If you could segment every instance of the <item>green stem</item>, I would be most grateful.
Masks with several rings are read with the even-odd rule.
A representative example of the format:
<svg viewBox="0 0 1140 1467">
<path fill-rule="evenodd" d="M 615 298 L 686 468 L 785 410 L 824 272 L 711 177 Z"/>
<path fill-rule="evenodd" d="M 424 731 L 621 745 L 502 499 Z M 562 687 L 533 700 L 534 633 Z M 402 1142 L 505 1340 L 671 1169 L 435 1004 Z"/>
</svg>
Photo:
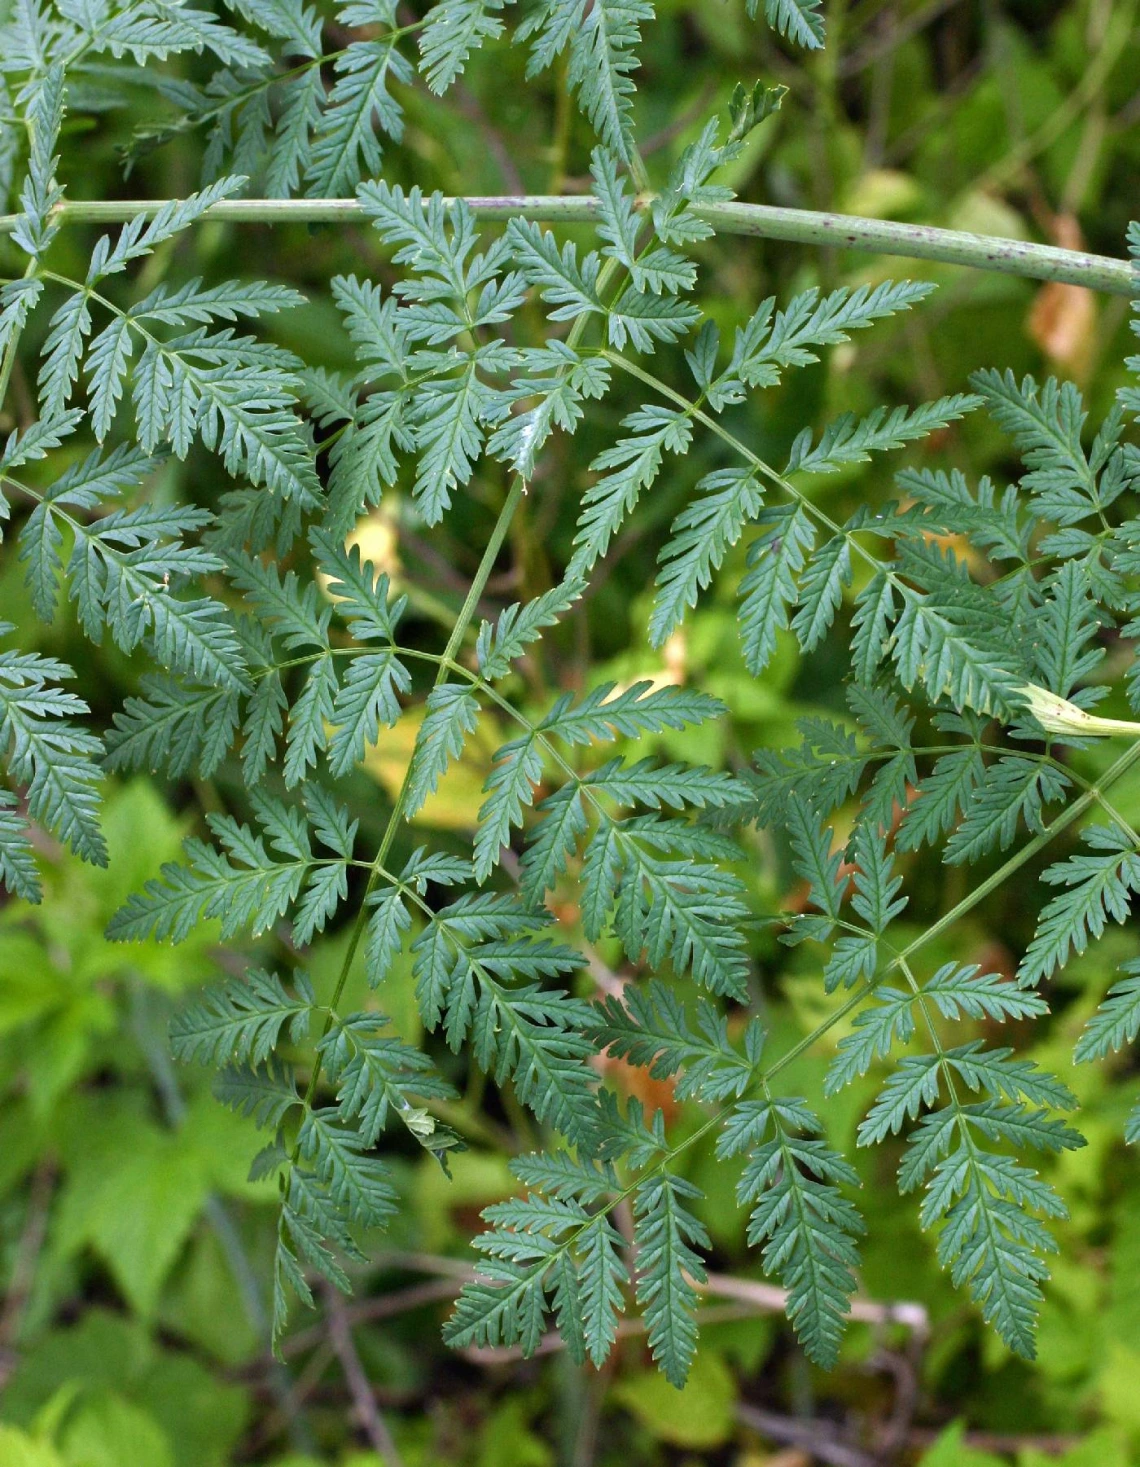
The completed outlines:
<svg viewBox="0 0 1140 1467">
<path fill-rule="evenodd" d="M 438 687 L 447 679 L 449 668 L 459 650 L 495 563 L 525 489 L 525 481 L 516 476 L 497 520 L 442 657 L 433 686 Z M 381 878 L 381 873 L 403 817 L 410 787 L 411 762 L 410 760 L 375 857 L 361 906 L 329 1005 L 330 1010 L 335 1011 L 341 997 L 366 926 L 367 899 Z M 306 1105 L 310 1105 L 321 1073 L 319 1060 L 314 1066 L 305 1095 Z M 324 1034 L 328 1032 L 333 1019 L 331 1011 L 325 1022 Z"/>
<path fill-rule="evenodd" d="M 1131 296 L 1136 292 L 1135 272 L 1130 261 L 1052 246 L 925 225 L 735 201 L 694 206 L 694 212 L 722 233 L 946 263 L 1037 280 L 1072 283 L 1111 294 Z M 365 217 L 356 199 L 229 199 L 218 202 L 200 217 L 238 223 L 355 222 Z M 597 201 L 589 196 L 503 195 L 466 197 L 464 201 L 479 220 L 502 221 L 519 216 L 547 223 L 591 223 L 598 218 Z M 64 202 L 54 211 L 62 223 L 119 223 L 141 214 L 154 214 L 167 200 L 105 200 Z M 0 216 L 0 234 L 11 233 L 20 215 Z M 651 200 L 642 195 L 637 206 L 644 209 Z"/>
<path fill-rule="evenodd" d="M 512 482 L 442 656 L 433 686 L 438 687 L 444 683 L 462 645 L 526 489 L 526 480 L 518 474 Z M 329 1005 L 323 1035 L 327 1035 L 366 927 L 368 898 L 379 880 L 405 810 L 410 786 L 412 763 L 410 759 L 391 813 L 380 842 Z M 303 1107 L 306 1112 L 311 1108 L 322 1072 L 321 1056 L 318 1051 L 303 1098 Z M 583 315 L 575 322 L 566 340 L 572 349 L 578 344 L 591 318 Z M 607 260 L 598 278 L 597 287 L 601 292 L 619 268 L 617 260 Z M 291 1161 L 296 1159 L 297 1145 L 295 1141 Z"/>
<path fill-rule="evenodd" d="M 843 527 L 824 510 L 720 423 L 718 419 L 701 408 L 703 397 L 694 401 L 678 392 L 665 382 L 616 352 L 603 348 L 601 356 L 623 371 L 680 408 L 695 421 L 699 422 L 751 465 L 753 469 L 778 487 L 828 530 L 833 536 L 845 538 L 851 549 L 876 573 L 883 574 L 903 600 L 913 600 L 916 594 L 889 566 L 875 557 L 857 538 L 858 532 Z M 873 527 L 867 526 L 869 532 L 874 533 Z"/>
<path fill-rule="evenodd" d="M 960 917 L 983 901 L 1011 875 L 1031 860 L 1059 834 L 1077 820 L 1099 801 L 1103 790 L 1113 786 L 1140 758 L 1140 740 L 1130 746 L 1105 772 L 1098 781 L 1057 816 L 1038 834 L 914 941 L 900 954 L 900 960 L 905 962 L 919 949 L 939 937 L 957 922 Z"/>
<path fill-rule="evenodd" d="M 855 991 L 817 1026 L 756 1077 L 756 1083 L 765 1093 L 774 1078 L 810 1048 L 849 1013 L 858 1007 L 888 973 L 899 969 L 915 989 L 921 1005 L 922 999 L 909 967 L 909 959 L 924 946 L 938 937 L 981 902 L 1100 799 L 1102 785 L 1105 789 L 1116 783 L 1140 758 L 1139 740 L 1123 753 L 1105 772 L 1098 784 L 1081 796 L 1062 812 L 1038 835 L 947 913 L 894 957 L 881 974 Z M 695 1132 L 665 1154 L 619 1194 L 619 1200 L 628 1196 L 649 1176 L 663 1168 L 718 1125 L 731 1108 L 731 1104 L 717 1107 L 713 1113 Z M 933 1041 L 939 1045 L 937 1033 L 932 1027 Z"/>
<path fill-rule="evenodd" d="M 449 668 L 461 646 L 509 529 L 511 521 L 525 491 L 525 481 L 516 476 L 501 510 L 442 657 L 433 686 L 438 687 L 447 679 Z M 322 1038 L 330 1031 L 335 1011 L 342 995 L 367 924 L 368 898 L 382 877 L 383 868 L 403 817 L 410 786 L 411 760 L 406 771 L 371 867 L 370 874 L 348 945 L 328 1007 Z M 303 1098 L 304 1110 L 311 1109 L 323 1068 L 319 1052 L 311 1071 Z M 291 1159 L 295 1160 L 297 1142 Z"/>
</svg>

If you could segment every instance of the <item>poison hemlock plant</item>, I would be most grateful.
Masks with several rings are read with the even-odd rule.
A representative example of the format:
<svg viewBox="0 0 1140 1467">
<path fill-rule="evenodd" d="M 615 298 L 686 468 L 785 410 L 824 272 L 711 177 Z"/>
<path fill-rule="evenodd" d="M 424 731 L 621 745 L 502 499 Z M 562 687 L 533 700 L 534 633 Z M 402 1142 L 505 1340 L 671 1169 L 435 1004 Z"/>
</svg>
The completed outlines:
<svg viewBox="0 0 1140 1467">
<path fill-rule="evenodd" d="M 983 1042 L 973 1030 L 1044 1015 L 1043 986 L 1140 892 L 1140 836 L 1108 801 L 1109 788 L 1140 758 L 1139 726 L 1094 716 L 1105 634 L 1140 631 L 1136 448 L 1123 435 L 1140 397 L 1131 389 L 1090 440 L 1076 387 L 978 371 L 967 392 L 799 432 L 784 463 L 771 463 L 733 432 L 731 409 L 929 294 L 905 279 L 761 302 L 725 342 L 700 303 L 698 262 L 746 135 L 779 105 L 780 89 L 737 89 L 729 128 L 709 122 L 654 193 L 634 139 L 634 80 L 646 0 L 541 0 L 518 17 L 532 74 L 559 62 L 599 143 L 592 157 L 594 246 L 558 237 L 526 212 L 482 231 L 470 206 L 385 182 L 381 136 L 400 142 L 403 92 L 418 75 L 440 94 L 509 22 L 503 0 L 445 0 L 403 25 L 391 0 L 352 0 L 335 17 L 340 50 L 326 54 L 323 18 L 294 0 L 231 0 L 228 14 L 136 0 L 42 10 L 23 3 L 1 33 L 6 148 L 22 172 L 8 231 L 23 264 L 0 287 L 0 390 L 35 324 L 37 413 L 0 450 L 1 500 L 37 613 L 49 622 L 66 595 L 86 636 L 149 659 L 140 691 L 98 730 L 59 661 L 9 646 L 0 654 L 0 876 L 15 894 L 38 899 L 30 821 L 98 863 L 101 772 L 143 768 L 208 779 L 232 753 L 249 788 L 247 818 L 222 812 L 118 912 L 109 937 L 183 939 L 207 918 L 228 938 L 289 930 L 289 961 L 232 977 L 177 1017 L 174 1053 L 217 1068 L 219 1095 L 269 1132 L 254 1169 L 281 1181 L 274 1329 L 319 1275 L 339 1285 L 401 1203 L 381 1138 L 397 1125 L 444 1166 L 462 1141 L 436 1114 L 454 1092 L 429 1055 L 393 1037 L 380 1013 L 342 1010 L 345 979 L 358 949 L 382 1005 L 386 974 L 409 947 L 423 1025 L 531 1112 L 544 1148 L 514 1162 L 521 1195 L 487 1210 L 478 1280 L 463 1291 L 447 1332 L 454 1345 L 539 1344 L 551 1314 L 574 1360 L 605 1360 L 625 1309 L 642 1311 L 653 1355 L 674 1385 L 687 1378 L 709 1242 L 683 1162 L 696 1136 L 715 1132 L 763 1267 L 786 1289 L 788 1316 L 813 1360 L 834 1363 L 859 1269 L 858 1175 L 782 1077 L 805 1045 L 775 1053 L 754 1007 L 758 917 L 738 842 L 755 825 L 781 833 L 810 900 L 778 923 L 782 942 L 810 945 L 830 1008 L 808 1043 L 833 1042 L 828 1095 L 875 1070 L 886 1075 L 857 1135 L 868 1148 L 906 1134 L 899 1175 L 950 1274 L 1015 1352 L 1029 1357 L 1060 1198 L 1030 1159 L 1082 1145 L 1070 1091 L 1007 1044 Z M 661 647 L 746 542 L 738 599 L 743 662 L 759 678 L 789 633 L 809 655 L 850 622 L 849 723 L 807 720 L 798 748 L 761 751 L 737 774 L 609 752 L 606 745 L 716 720 L 725 709 L 705 692 L 644 682 L 565 693 L 535 719 L 513 700 L 514 669 L 579 603 L 622 530 L 697 440 L 713 462 L 664 537 L 649 632 Z M 139 263 L 250 190 L 269 199 L 354 197 L 399 278 L 392 289 L 352 274 L 329 283 L 358 365 L 333 375 L 250 332 L 301 297 L 269 282 L 136 284 Z M 133 216 L 71 275 L 58 265 L 65 120 L 95 75 L 132 84 L 146 84 L 178 113 L 134 137 L 130 160 L 182 133 L 205 134 L 202 191 Z M 509 485 L 466 600 L 438 654 L 400 639 L 408 602 L 345 539 L 363 513 L 400 485 L 428 528 L 450 515 L 481 462 L 501 466 Z M 477 626 L 477 605 L 552 438 L 572 437 L 618 379 L 636 381 L 645 399 L 592 463 L 571 554 L 557 585 Z M 1025 466 L 1008 490 L 936 468 L 902 469 L 891 508 L 834 521 L 812 492 L 816 479 L 916 443 L 979 410 L 990 414 Z M 1047 901 L 1015 978 L 927 959 L 935 938 L 1086 817 L 1081 849 L 1046 866 Z M 492 711 L 511 734 L 494 755 L 469 856 L 411 845 L 405 831 Z M 415 747 L 382 835 L 366 839 L 336 786 L 415 707 Z M 924 934 L 900 936 L 910 853 L 927 846 L 986 875 Z M 680 1138 L 605 1086 L 592 1060 L 608 1048 L 705 1107 L 704 1127 Z M 555 926 L 548 894 L 572 883 L 586 944 L 614 938 L 635 976 L 620 994 L 592 998 L 582 949 Z M 206 509 L 165 503 L 150 488 L 164 459 L 211 452 L 232 485 Z M 1079 1041 L 1077 1059 L 1100 1060 L 1140 1030 L 1140 981 L 1131 964 Z M 321 1003 L 293 953 L 336 924 L 352 933 L 339 984 Z M 802 47 L 824 42 L 819 0 L 750 0 L 747 13 Z M 1066 756 L 1100 735 L 1129 740 L 1095 785 L 1079 780 Z M 199 84 L 154 66 L 182 52 L 210 55 L 218 68 Z"/>
</svg>

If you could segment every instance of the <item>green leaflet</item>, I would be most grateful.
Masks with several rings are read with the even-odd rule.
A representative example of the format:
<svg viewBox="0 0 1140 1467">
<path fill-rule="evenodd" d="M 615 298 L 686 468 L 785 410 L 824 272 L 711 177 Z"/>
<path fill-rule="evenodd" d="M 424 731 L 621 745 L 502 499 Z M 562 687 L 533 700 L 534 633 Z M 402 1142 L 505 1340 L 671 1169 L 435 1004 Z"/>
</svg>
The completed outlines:
<svg viewBox="0 0 1140 1467">
<path fill-rule="evenodd" d="M 762 1031 L 755 1020 L 746 1032 L 744 1054 L 730 1043 L 725 1018 L 706 998 L 697 1000 L 697 1030 L 692 1029 L 686 1010 L 664 983 L 652 982 L 645 991 L 629 984 L 620 999 L 613 997 L 600 1001 L 593 1034 L 600 1047 L 647 1068 L 654 1079 L 676 1076 L 675 1090 L 679 1100 L 693 1095 L 712 1101 L 739 1096 L 750 1082 L 762 1045 Z"/>
<path fill-rule="evenodd" d="M 272 1057 L 283 1027 L 287 1025 L 294 1042 L 306 1034 L 314 1004 L 312 989 L 303 973 L 295 976 L 296 996 L 290 995 L 275 974 L 253 969 L 242 979 L 213 990 L 200 1002 L 181 1012 L 172 1030 L 172 1044 L 178 1058 L 219 1065 L 247 1061 L 256 1067 Z"/>
<path fill-rule="evenodd" d="M 455 1345 L 516 1343 L 532 1354 L 541 1337 L 549 1296 L 560 1330 L 574 1360 L 605 1360 L 614 1341 L 618 1314 L 624 1306 L 622 1287 L 630 1277 L 622 1258 L 623 1240 L 602 1211 L 590 1212 L 590 1206 L 600 1200 L 612 1178 L 560 1151 L 549 1158 L 526 1157 L 515 1163 L 516 1176 L 532 1190 L 525 1199 L 489 1206 L 482 1215 L 491 1226 L 479 1239 L 482 1279 L 464 1287 L 445 1335 Z"/>
<path fill-rule="evenodd" d="M 821 0 L 764 0 L 765 16 L 771 26 L 790 39 L 807 48 L 817 48 L 822 46 L 824 41 L 824 26 Z M 760 0 L 748 0 L 748 11 L 751 16 L 757 12 Z"/>
<path fill-rule="evenodd" d="M 472 50 L 502 33 L 503 23 L 499 15 L 508 0 L 442 0 L 429 13 L 419 39 L 419 48 L 425 77 L 431 90 L 437 94 L 446 91 L 462 71 Z"/>
<path fill-rule="evenodd" d="M 93 759 L 101 753 L 101 742 L 73 721 L 87 712 L 87 705 L 74 694 L 63 691 L 57 684 L 75 675 L 70 667 L 53 659 L 8 650 L 0 653 L 0 744 L 10 776 L 26 789 L 29 815 L 44 824 L 86 859 L 104 865 L 107 849 L 98 825 L 99 773 Z M 8 816 L 5 820 L 6 863 L 26 888 L 32 882 L 24 846 Z M 9 624 L 0 621 L 0 634 L 11 631 Z"/>
<path fill-rule="evenodd" d="M 3 790 L 0 794 L 0 878 L 9 891 L 31 902 L 38 902 L 42 895 L 41 884 L 26 826 L 15 806 L 15 797 Z"/>
<path fill-rule="evenodd" d="M 301 942 L 323 928 L 346 894 L 346 873 L 356 826 L 339 809 L 331 822 L 320 790 L 310 789 L 308 817 L 263 795 L 254 798 L 260 829 L 256 832 L 226 816 L 210 816 L 210 829 L 224 850 L 216 849 L 193 837 L 184 843 L 186 862 L 164 864 L 160 880 L 151 880 L 118 911 L 108 925 L 108 936 L 115 941 L 135 940 L 150 935 L 180 943 L 201 919 L 217 917 L 227 938 L 247 928 L 256 936 L 297 903 L 294 917 Z M 336 852 L 330 857 L 313 853 L 311 835 Z"/>
<path fill-rule="evenodd" d="M 530 72 L 548 66 L 569 45 L 568 82 L 578 93 L 580 105 L 601 139 L 617 157 L 628 159 L 631 142 L 633 82 L 630 74 L 639 65 L 634 49 L 641 40 L 640 25 L 653 18 L 654 8 L 647 0 L 605 0 L 586 7 L 581 0 L 545 0 L 518 30 L 519 37 L 533 37 Z"/>
<path fill-rule="evenodd" d="M 650 637 L 654 645 L 661 645 L 682 620 L 687 608 L 696 606 L 699 592 L 707 587 L 730 547 L 738 541 L 746 524 L 759 518 L 764 491 L 752 469 L 719 470 L 703 478 L 696 488 L 705 493 L 674 520 L 670 542 L 660 558 L 664 563 L 658 578 L 659 590 L 650 626 Z"/>
<path fill-rule="evenodd" d="M 1113 986 L 1100 1008 L 1089 1022 L 1076 1048 L 1075 1057 L 1079 1062 L 1100 1058 L 1134 1040 L 1140 1026 L 1140 976 L 1137 972 L 1137 965 L 1134 961 L 1124 965 L 1126 976 Z"/>
<path fill-rule="evenodd" d="M 778 1274 L 788 1291 L 788 1314 L 809 1356 L 825 1366 L 835 1359 L 854 1281 L 857 1254 L 855 1241 L 864 1229 L 860 1217 L 839 1188 L 857 1183 L 853 1169 L 818 1137 L 819 1122 L 802 1101 L 765 1101 L 740 1103 L 729 1116 L 716 1147 L 721 1158 L 744 1153 L 747 1161 L 737 1189 L 740 1202 L 754 1204 L 749 1225 L 749 1242 L 762 1245 L 766 1264 Z"/>
<path fill-rule="evenodd" d="M 696 1349 L 697 1327 L 693 1317 L 697 1301 L 696 1283 L 705 1283 L 707 1276 L 698 1248 L 712 1247 L 706 1230 L 684 1203 L 702 1195 L 693 1184 L 667 1172 L 657 1172 L 640 1186 L 634 1200 L 634 1239 L 638 1248 L 637 1299 L 645 1313 L 650 1351 L 669 1382 L 680 1388 L 685 1383 Z"/>
<path fill-rule="evenodd" d="M 1065 1205 L 1035 1171 L 988 1147 L 995 1141 L 1053 1151 L 1083 1146 L 1085 1140 L 1061 1122 L 1050 1119 L 1042 1106 L 1070 1107 L 1076 1102 L 1066 1090 L 1025 1062 L 1010 1061 L 1008 1050 L 982 1055 L 977 1043 L 942 1053 L 941 1069 L 990 1098 L 964 1105 L 953 1091 L 949 1107 L 927 1113 L 913 1133 L 900 1170 L 900 1186 L 905 1192 L 927 1182 L 919 1216 L 925 1228 L 942 1222 L 938 1240 L 938 1257 L 956 1285 L 965 1285 L 984 1315 L 1015 1353 L 1033 1358 L 1036 1314 L 1041 1301 L 1040 1283 L 1049 1276 L 1043 1258 L 1057 1248 L 1041 1219 L 1066 1217 Z M 931 1091 L 924 1098 L 930 1104 L 937 1092 Z"/>
<path fill-rule="evenodd" d="M 466 736 L 475 729 L 478 710 L 478 700 L 468 687 L 444 684 L 432 691 L 427 703 L 427 713 L 417 739 L 409 776 L 406 810 L 409 817 L 417 811 L 429 795 L 434 792 L 449 763 L 461 754 Z"/>
<path fill-rule="evenodd" d="M 123 708 L 114 715 L 114 726 L 107 736 L 107 767 L 113 770 L 164 769 L 177 778 L 194 766 L 204 779 L 213 774 L 224 759 L 235 736 L 239 709 L 238 690 L 195 687 L 170 678 L 149 676 L 142 681 L 143 697 L 125 699 Z"/>
<path fill-rule="evenodd" d="M 1140 857 L 1130 836 L 1121 830 L 1100 826 L 1087 829 L 1083 838 L 1096 854 L 1072 857 L 1066 862 L 1051 866 L 1041 878 L 1050 885 L 1067 888 L 1042 908 L 1036 933 L 1018 969 L 1018 981 L 1029 986 L 1049 976 L 1068 959 L 1070 951 L 1079 953 L 1103 933 L 1109 916 L 1120 923 L 1129 916 L 1131 895 L 1140 887 Z"/>
<path fill-rule="evenodd" d="M 623 419 L 623 425 L 635 430 L 634 435 L 620 439 L 617 445 L 599 455 L 592 463 L 592 469 L 605 472 L 585 494 L 574 556 L 567 572 L 578 578 L 587 575 L 598 559 L 606 553 L 614 536 L 645 490 L 652 486 L 663 466 L 665 452 L 685 453 L 693 435 L 687 414 L 670 408 L 648 405 Z"/>
<path fill-rule="evenodd" d="M 412 70 L 391 39 L 352 43 L 336 61 L 337 79 L 315 134 L 305 177 L 319 194 L 329 197 L 343 197 L 362 176 L 378 173 L 382 154 L 372 120 L 377 117 L 383 130 L 398 143 L 403 133 L 402 111 L 389 92 L 390 81 L 407 83 L 412 77 Z"/>
<path fill-rule="evenodd" d="M 387 1021 L 383 1015 L 364 1013 L 349 1016 L 332 1027 L 319 1044 L 330 1082 L 336 1085 L 339 1115 L 344 1124 L 359 1120 L 364 1148 L 372 1146 L 392 1115 L 398 1117 L 426 1150 L 438 1153 L 463 1147 L 463 1143 L 446 1127 L 439 1125 L 424 1109 L 413 1104 L 414 1099 L 446 1100 L 454 1097 L 455 1090 L 435 1072 L 429 1058 L 386 1031 Z"/>
</svg>

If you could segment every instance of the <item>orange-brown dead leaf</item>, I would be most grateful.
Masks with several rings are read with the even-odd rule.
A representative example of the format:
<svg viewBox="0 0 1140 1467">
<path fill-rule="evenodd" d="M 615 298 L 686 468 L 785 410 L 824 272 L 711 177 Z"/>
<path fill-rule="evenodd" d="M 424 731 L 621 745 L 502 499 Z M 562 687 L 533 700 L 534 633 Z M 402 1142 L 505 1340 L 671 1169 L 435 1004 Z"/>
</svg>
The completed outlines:
<svg viewBox="0 0 1140 1467">
<path fill-rule="evenodd" d="M 1049 359 L 1079 381 L 1086 376 L 1091 365 L 1097 312 L 1094 292 L 1079 286 L 1055 281 L 1046 284 L 1038 291 L 1028 317 L 1027 328 L 1029 335 Z M 1083 239 L 1078 222 L 1071 214 L 1055 216 L 1052 231 L 1055 243 L 1065 248 L 1077 250 L 1083 248 Z"/>
<path fill-rule="evenodd" d="M 662 1111 L 666 1123 L 672 1121 L 680 1110 L 671 1080 L 653 1078 L 647 1068 L 633 1065 L 624 1059 L 611 1055 L 606 1051 L 595 1057 L 593 1063 L 599 1074 L 616 1087 L 624 1097 L 633 1096 L 641 1102 L 648 1120 L 658 1110 Z"/>
</svg>

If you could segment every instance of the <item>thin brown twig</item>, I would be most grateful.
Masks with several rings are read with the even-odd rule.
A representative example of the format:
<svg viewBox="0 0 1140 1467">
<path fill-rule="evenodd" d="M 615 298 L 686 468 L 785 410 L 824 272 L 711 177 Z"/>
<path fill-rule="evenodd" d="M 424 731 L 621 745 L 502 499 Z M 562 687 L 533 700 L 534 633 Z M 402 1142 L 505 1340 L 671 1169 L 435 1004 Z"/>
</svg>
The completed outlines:
<svg viewBox="0 0 1140 1467">
<path fill-rule="evenodd" d="M 846 1316 L 852 1320 L 877 1326 L 900 1325 L 923 1341 L 929 1335 L 929 1319 L 927 1311 L 922 1304 L 910 1301 L 894 1301 L 882 1302 L 857 1296 L 851 1300 Z M 783 1289 L 756 1281 L 717 1273 L 709 1273 L 706 1284 L 697 1286 L 711 1296 L 736 1299 L 748 1303 L 763 1312 L 786 1312 L 787 1294 Z"/>
<path fill-rule="evenodd" d="M 627 981 L 622 976 L 611 969 L 589 943 L 583 942 L 583 950 L 587 959 L 587 972 L 597 988 L 608 997 L 621 997 Z"/>
<path fill-rule="evenodd" d="M 777 1313 L 786 1311 L 787 1295 L 783 1289 L 756 1280 L 712 1272 L 703 1284 L 694 1282 L 699 1290 L 711 1297 L 728 1299 L 747 1305 L 754 1311 Z M 857 1296 L 851 1302 L 848 1317 L 855 1321 L 883 1327 L 893 1324 L 900 1325 L 923 1342 L 928 1335 L 930 1327 L 928 1312 L 921 1303 L 905 1300 L 884 1302 Z M 454 1281 L 456 1289 L 477 1277 L 478 1269 L 461 1260 L 435 1254 L 406 1250 L 385 1251 L 374 1260 L 377 1267 L 417 1272 Z M 357 1307 L 363 1310 L 372 1306 L 365 1304 Z"/>
<path fill-rule="evenodd" d="M 351 1326 L 393 1317 L 454 1298 L 462 1281 L 446 1277 L 428 1280 L 352 1305 L 344 1306 L 346 1316 Z M 287 1358 L 312 1348 L 324 1338 L 325 1332 L 323 1325 L 315 1325 L 308 1329 L 292 1334 L 281 1346 L 282 1354 Z"/>
<path fill-rule="evenodd" d="M 736 1408 L 736 1415 L 741 1424 L 780 1444 L 802 1448 L 815 1459 L 832 1467 L 877 1467 L 876 1458 L 848 1441 L 842 1429 L 832 1422 L 817 1418 L 785 1416 L 741 1402 Z"/>
<path fill-rule="evenodd" d="M 458 1353 L 470 1363 L 483 1367 L 517 1364 L 526 1359 L 534 1359 L 559 1353 L 564 1347 L 564 1343 L 557 1331 L 550 1331 L 543 1335 L 534 1351 L 528 1356 L 524 1356 L 520 1348 L 512 1346 L 472 1347 L 461 1349 Z M 699 1325 L 703 1326 L 755 1317 L 756 1310 L 752 1307 L 740 1304 L 725 1304 L 698 1309 L 696 1317 Z M 647 1332 L 647 1326 L 642 1318 L 620 1319 L 615 1329 L 618 1340 L 644 1336 Z"/>
<path fill-rule="evenodd" d="M 352 1338 L 352 1329 L 342 1297 L 331 1284 L 325 1290 L 329 1342 L 340 1364 L 352 1399 L 356 1417 L 371 1446 L 383 1459 L 386 1467 L 402 1467 L 402 1459 L 380 1410 Z"/>
<path fill-rule="evenodd" d="M 913 1337 L 907 1351 L 877 1350 L 865 1364 L 868 1371 L 885 1371 L 893 1376 L 895 1384 L 894 1401 L 890 1416 L 876 1434 L 875 1442 L 877 1455 L 884 1462 L 893 1462 L 906 1447 L 921 1397 L 921 1385 L 919 1371 L 921 1363 L 921 1344 Z"/>
<path fill-rule="evenodd" d="M 711 1273 L 703 1283 L 694 1279 L 690 1281 L 706 1297 L 730 1300 L 743 1308 L 744 1314 L 767 1313 L 786 1314 L 787 1292 L 778 1287 L 723 1274 Z M 917 1342 L 924 1342 L 929 1332 L 929 1318 L 923 1305 L 911 1301 L 883 1302 L 857 1297 L 851 1301 L 848 1318 L 880 1327 L 896 1324 L 910 1331 Z M 526 1358 L 519 1346 L 503 1347 L 478 1347 L 462 1351 L 464 1358 L 481 1365 L 495 1365 L 516 1362 Z M 556 1330 L 543 1335 L 534 1355 L 547 1355 L 561 1350 L 565 1345 Z M 645 1333 L 643 1320 L 620 1320 L 616 1330 L 619 1338 Z M 698 1311 L 698 1320 L 707 1323 L 716 1306 Z"/>
<path fill-rule="evenodd" d="M 299 1417 L 306 1400 L 316 1389 L 334 1357 L 334 1351 L 326 1335 L 321 1344 L 311 1355 L 304 1368 L 289 1385 L 287 1400 L 279 1399 L 277 1390 L 271 1385 L 275 1401 L 274 1407 L 260 1421 L 245 1445 L 246 1451 L 251 1454 L 264 1447 Z"/>
</svg>

